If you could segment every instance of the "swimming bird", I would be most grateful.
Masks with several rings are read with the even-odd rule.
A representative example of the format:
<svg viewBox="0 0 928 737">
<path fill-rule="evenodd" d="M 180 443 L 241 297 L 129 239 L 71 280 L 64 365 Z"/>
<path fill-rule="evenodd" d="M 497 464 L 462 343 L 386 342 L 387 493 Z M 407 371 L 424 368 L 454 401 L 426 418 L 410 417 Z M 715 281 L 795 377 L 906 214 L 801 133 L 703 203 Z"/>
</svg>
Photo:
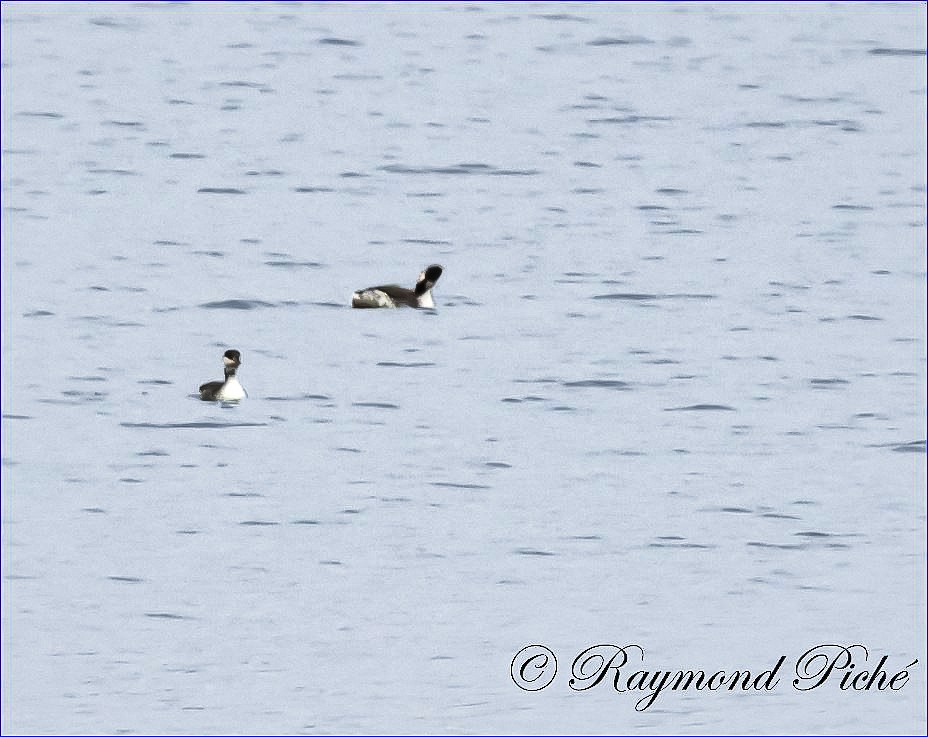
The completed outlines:
<svg viewBox="0 0 928 737">
<path fill-rule="evenodd" d="M 248 395 L 236 377 L 236 370 L 241 364 L 241 355 L 238 350 L 230 349 L 223 354 L 225 380 L 205 383 L 199 387 L 200 398 L 205 401 L 237 401 Z"/>
<path fill-rule="evenodd" d="M 421 308 L 433 308 L 432 288 L 443 272 L 443 266 L 432 264 L 419 274 L 414 289 L 408 289 L 393 284 L 366 288 L 353 293 L 352 300 L 352 308 L 378 308 L 385 307 L 389 308 L 407 306 Z"/>
</svg>

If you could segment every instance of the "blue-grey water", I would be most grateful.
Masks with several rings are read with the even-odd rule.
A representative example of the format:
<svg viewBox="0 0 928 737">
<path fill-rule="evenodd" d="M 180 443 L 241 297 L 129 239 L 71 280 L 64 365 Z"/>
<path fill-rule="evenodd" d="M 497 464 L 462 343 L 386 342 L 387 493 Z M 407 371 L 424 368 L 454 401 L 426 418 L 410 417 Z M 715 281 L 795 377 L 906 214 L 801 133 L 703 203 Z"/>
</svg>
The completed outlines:
<svg viewBox="0 0 928 737">
<path fill-rule="evenodd" d="M 681 4 L 530 3 L 332 4 L 2 3 L 2 729 L 4 733 L 432 733 L 925 734 L 926 88 L 925 3 Z M 643 712 L 607 679 L 583 692 L 569 686 L 573 657 L 594 644 L 641 645 L 646 655 L 623 670 L 767 670 L 786 655 L 774 689 L 665 691 Z M 813 691 L 793 687 L 799 656 L 819 644 L 856 645 L 856 670 L 909 671 L 899 689 L 842 690 L 836 674 Z M 351 291 L 388 280 L 408 284 L 427 263 L 443 264 L 434 310 L 350 310 Z M 221 353 L 237 347 L 249 398 L 235 407 L 200 403 L 196 386 L 221 377 Z M 545 644 L 559 659 L 550 687 L 524 692 L 511 678 L 512 657 L 527 644 Z"/>
</svg>

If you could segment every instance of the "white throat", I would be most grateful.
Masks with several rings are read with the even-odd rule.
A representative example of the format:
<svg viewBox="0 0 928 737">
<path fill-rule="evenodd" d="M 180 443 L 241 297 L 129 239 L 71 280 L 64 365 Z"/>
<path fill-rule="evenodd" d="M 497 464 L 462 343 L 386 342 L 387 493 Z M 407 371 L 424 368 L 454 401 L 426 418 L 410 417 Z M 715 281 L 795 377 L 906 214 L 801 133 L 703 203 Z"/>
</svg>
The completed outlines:
<svg viewBox="0 0 928 737">
<path fill-rule="evenodd" d="M 238 380 L 235 376 L 228 377 L 216 395 L 216 399 L 220 401 L 235 401 L 246 397 L 248 395 Z"/>
</svg>

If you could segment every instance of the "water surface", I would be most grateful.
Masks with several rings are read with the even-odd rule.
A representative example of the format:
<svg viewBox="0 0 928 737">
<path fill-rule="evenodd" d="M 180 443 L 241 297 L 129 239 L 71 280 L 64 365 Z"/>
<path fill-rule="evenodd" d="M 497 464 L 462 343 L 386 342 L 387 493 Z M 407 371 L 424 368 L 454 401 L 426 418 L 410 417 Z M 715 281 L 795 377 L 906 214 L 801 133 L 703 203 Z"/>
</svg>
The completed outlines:
<svg viewBox="0 0 928 737">
<path fill-rule="evenodd" d="M 697 4 L 469 3 L 389 5 L 84 3 L 2 5 L 3 470 L 3 733 L 925 733 L 925 17 L 924 4 Z M 641 644 L 648 669 L 763 669 L 821 643 L 861 643 L 898 670 L 919 659 L 901 692 L 794 691 L 789 671 L 772 693 L 665 693 L 645 712 L 605 685 L 577 694 L 567 686 L 572 657 L 598 643 Z M 350 292 L 371 283 L 411 283 L 427 263 L 444 265 L 433 311 L 351 311 Z M 560 658 L 558 678 L 543 692 L 521 692 L 509 678 L 512 656 L 530 642 L 548 645 Z M 241 349 L 247 402 L 222 406 L 197 401 L 196 386 L 219 377 L 225 348 Z"/>
</svg>

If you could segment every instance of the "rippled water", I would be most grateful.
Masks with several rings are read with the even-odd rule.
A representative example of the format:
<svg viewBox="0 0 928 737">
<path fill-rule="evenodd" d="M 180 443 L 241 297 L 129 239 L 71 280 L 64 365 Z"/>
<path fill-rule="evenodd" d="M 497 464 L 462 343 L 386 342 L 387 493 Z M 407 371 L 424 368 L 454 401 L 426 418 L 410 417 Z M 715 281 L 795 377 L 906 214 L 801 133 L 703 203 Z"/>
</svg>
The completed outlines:
<svg viewBox="0 0 928 737">
<path fill-rule="evenodd" d="M 364 732 L 925 733 L 925 4 L 913 3 L 767 5 L 711 4 L 45 4 L 5 2 L 2 9 L 3 465 L 3 733 L 353 733 Z M 580 693 L 568 687 L 573 656 L 597 643 L 640 644 L 646 669 L 766 669 L 786 654 L 782 683 L 770 693 L 666 692 L 645 712 L 607 683 Z M 894 673 L 918 658 L 905 689 L 867 693 L 790 687 L 796 658 L 821 643 L 863 644 Z M 351 291 L 388 280 L 408 284 L 427 263 L 444 265 L 433 311 L 350 310 Z M 556 681 L 539 693 L 519 690 L 509 675 L 514 654 L 530 642 L 548 645 L 560 660 Z M 219 377 L 226 347 L 242 350 L 241 380 L 251 396 L 238 406 L 200 403 L 196 386 Z"/>
</svg>

